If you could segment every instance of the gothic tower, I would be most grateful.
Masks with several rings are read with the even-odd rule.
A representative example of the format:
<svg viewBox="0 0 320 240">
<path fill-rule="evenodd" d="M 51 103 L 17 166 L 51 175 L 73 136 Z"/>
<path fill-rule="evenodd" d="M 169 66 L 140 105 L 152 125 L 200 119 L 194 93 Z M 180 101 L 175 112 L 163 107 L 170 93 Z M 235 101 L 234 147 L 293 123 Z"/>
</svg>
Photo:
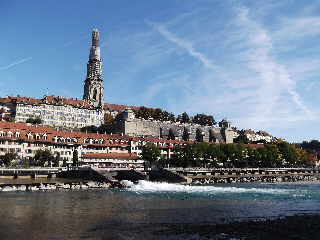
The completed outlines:
<svg viewBox="0 0 320 240">
<path fill-rule="evenodd" d="M 99 37 L 99 31 L 95 28 L 92 33 L 92 44 L 90 48 L 89 60 L 87 64 L 87 74 L 84 86 L 84 92 L 83 99 L 89 103 L 91 107 L 103 109 L 104 102 L 103 97 L 103 88 L 102 84 L 103 80 L 101 77 L 102 69 L 102 63 L 100 58 Z"/>
</svg>

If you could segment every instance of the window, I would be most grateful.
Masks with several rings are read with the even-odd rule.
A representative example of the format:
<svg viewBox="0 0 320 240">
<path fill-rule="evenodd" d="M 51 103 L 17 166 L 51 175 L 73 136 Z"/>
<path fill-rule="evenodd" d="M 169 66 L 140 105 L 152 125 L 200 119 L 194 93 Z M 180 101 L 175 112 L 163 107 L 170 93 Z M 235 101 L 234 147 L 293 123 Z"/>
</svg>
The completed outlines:
<svg viewBox="0 0 320 240">
<path fill-rule="evenodd" d="M 13 135 L 13 134 L 10 130 L 7 134 L 8 137 L 12 137 Z"/>
<path fill-rule="evenodd" d="M 0 132 L 0 137 L 4 137 L 5 136 L 5 132 L 3 131 Z"/>
</svg>

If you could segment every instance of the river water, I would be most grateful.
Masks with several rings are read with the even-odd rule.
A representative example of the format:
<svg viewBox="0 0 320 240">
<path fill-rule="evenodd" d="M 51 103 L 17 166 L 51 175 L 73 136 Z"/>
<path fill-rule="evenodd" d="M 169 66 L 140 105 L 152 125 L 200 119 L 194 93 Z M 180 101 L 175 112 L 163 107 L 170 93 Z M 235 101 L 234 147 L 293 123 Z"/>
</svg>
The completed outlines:
<svg viewBox="0 0 320 240">
<path fill-rule="evenodd" d="M 131 188 L 123 189 L 53 190 L 42 191 L 0 192 L 0 239 L 160 239 L 160 236 L 148 235 L 148 232 L 159 229 L 165 224 L 176 223 L 208 223 L 249 220 L 256 219 L 276 218 L 280 216 L 289 216 L 302 213 L 320 213 L 320 181 L 307 182 L 277 183 L 272 184 L 264 183 L 242 183 L 218 184 L 207 186 L 189 186 L 141 181 L 137 184 L 125 182 Z M 161 239 L 167 239 L 165 235 Z"/>
</svg>

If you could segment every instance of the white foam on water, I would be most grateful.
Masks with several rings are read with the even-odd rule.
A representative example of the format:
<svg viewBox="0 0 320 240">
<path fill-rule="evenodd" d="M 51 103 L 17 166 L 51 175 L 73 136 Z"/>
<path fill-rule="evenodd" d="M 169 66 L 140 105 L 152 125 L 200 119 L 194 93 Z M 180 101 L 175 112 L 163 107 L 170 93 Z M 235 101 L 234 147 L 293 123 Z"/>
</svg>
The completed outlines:
<svg viewBox="0 0 320 240">
<path fill-rule="evenodd" d="M 272 188 L 260 188 L 254 187 L 250 188 L 236 187 L 225 186 L 227 187 L 207 186 L 209 185 L 203 186 L 195 186 L 183 185 L 164 183 L 154 182 L 150 182 L 142 180 L 136 184 L 130 181 L 123 181 L 129 188 L 126 190 L 136 192 L 147 192 L 152 193 L 152 192 L 185 193 L 201 193 L 208 194 L 231 193 L 250 193 L 273 194 L 288 194 L 290 191 L 286 189 Z"/>
</svg>

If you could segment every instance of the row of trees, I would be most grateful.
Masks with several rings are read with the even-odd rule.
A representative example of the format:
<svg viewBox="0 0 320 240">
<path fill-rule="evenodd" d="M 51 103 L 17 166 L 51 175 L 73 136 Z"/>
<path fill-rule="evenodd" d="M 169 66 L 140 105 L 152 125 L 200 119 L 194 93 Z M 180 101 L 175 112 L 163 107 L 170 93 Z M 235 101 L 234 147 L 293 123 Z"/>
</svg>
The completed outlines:
<svg viewBox="0 0 320 240">
<path fill-rule="evenodd" d="M 159 108 L 154 109 L 145 107 L 146 106 L 141 106 L 138 111 L 135 112 L 135 117 L 138 118 L 148 119 L 151 118 L 155 120 L 166 121 L 178 122 L 187 123 L 191 123 L 203 125 L 212 126 L 216 124 L 217 123 L 214 118 L 214 117 L 210 115 L 200 114 L 196 114 L 195 116 L 191 117 L 185 112 L 184 112 L 176 117 L 172 112 L 170 113 Z M 123 112 L 121 112 L 117 114 L 115 118 L 111 115 L 107 113 L 104 116 L 104 125 L 108 125 L 116 121 L 122 120 Z"/>
<path fill-rule="evenodd" d="M 160 155 L 160 149 L 152 144 L 147 144 L 142 151 L 142 158 L 151 163 L 157 162 L 160 166 L 168 164 L 175 167 L 217 167 L 221 166 L 226 167 L 306 167 L 311 165 L 312 158 L 307 152 L 284 141 L 279 140 L 275 143 L 270 143 L 255 149 L 250 146 L 246 146 L 243 144 L 233 145 L 235 144 L 222 144 L 218 145 L 205 142 L 186 143 L 183 147 L 176 145 L 173 150 L 174 154 L 168 162 L 164 157 Z"/>
<path fill-rule="evenodd" d="M 61 160 L 60 153 L 58 152 L 57 151 L 56 155 L 52 154 L 50 150 L 46 148 L 47 149 L 40 149 L 36 150 L 33 160 L 31 162 L 32 165 L 48 166 L 59 167 L 59 164 Z M 13 151 L 9 151 L 11 152 L 6 152 L 4 155 L 0 156 L 0 165 L 4 164 L 4 165 L 8 167 L 11 166 L 13 160 L 14 160 L 19 156 Z M 73 153 L 73 166 L 76 166 L 78 163 L 78 153 L 76 149 Z M 63 165 L 61 166 L 67 166 L 67 162 L 66 164 L 67 159 L 63 158 Z M 27 167 L 28 167 L 30 163 L 28 161 L 27 163 Z"/>
<path fill-rule="evenodd" d="M 194 116 L 189 117 L 189 115 L 185 112 L 184 112 L 176 117 L 173 113 L 170 113 L 159 108 L 153 109 L 142 106 L 143 107 L 140 107 L 138 111 L 135 113 L 137 118 L 142 118 L 146 119 L 153 118 L 154 120 L 169 121 L 188 123 L 193 123 L 197 124 L 204 125 L 212 126 L 216 124 L 216 122 L 213 117 L 214 116 L 202 114 L 197 114 Z"/>
</svg>

